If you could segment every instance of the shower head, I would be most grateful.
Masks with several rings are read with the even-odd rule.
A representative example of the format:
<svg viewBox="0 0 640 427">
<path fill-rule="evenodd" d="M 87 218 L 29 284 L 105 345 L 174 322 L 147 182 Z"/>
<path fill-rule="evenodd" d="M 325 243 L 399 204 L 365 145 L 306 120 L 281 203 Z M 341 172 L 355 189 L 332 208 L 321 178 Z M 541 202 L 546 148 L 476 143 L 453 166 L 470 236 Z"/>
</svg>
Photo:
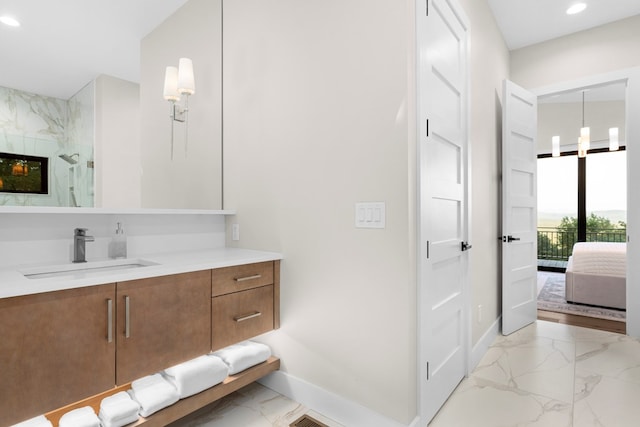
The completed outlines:
<svg viewBox="0 0 640 427">
<path fill-rule="evenodd" d="M 72 157 L 78 156 L 79 158 L 79 153 L 76 153 L 71 155 L 63 154 L 59 155 L 59 157 L 67 162 L 72 165 L 77 163 L 77 160 Z"/>
</svg>

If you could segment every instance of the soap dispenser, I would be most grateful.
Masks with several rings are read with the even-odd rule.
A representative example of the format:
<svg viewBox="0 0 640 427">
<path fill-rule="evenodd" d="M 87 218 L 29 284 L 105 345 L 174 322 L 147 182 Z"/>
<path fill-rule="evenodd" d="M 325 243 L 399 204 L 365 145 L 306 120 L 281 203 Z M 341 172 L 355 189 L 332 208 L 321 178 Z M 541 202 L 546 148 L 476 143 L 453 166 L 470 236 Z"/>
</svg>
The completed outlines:
<svg viewBox="0 0 640 427">
<path fill-rule="evenodd" d="M 109 246 L 109 257 L 114 259 L 127 257 L 127 245 L 126 236 L 120 222 L 118 222 L 116 231 Z"/>
</svg>

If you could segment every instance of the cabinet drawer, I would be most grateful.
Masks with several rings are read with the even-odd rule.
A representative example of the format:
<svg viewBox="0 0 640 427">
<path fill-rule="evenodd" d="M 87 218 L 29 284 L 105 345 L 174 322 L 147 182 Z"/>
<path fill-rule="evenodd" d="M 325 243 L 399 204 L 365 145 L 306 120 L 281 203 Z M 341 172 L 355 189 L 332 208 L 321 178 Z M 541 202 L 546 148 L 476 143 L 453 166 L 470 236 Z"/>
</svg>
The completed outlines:
<svg viewBox="0 0 640 427">
<path fill-rule="evenodd" d="M 217 296 L 263 286 L 273 284 L 273 262 L 268 262 L 258 263 L 214 269 L 212 275 L 212 296 Z"/>
<path fill-rule="evenodd" d="M 273 301 L 274 289 L 272 285 L 262 287 L 220 296 L 212 298 L 212 350 L 218 350 L 227 346 L 256 336 L 274 329 L 274 316 Z"/>
</svg>

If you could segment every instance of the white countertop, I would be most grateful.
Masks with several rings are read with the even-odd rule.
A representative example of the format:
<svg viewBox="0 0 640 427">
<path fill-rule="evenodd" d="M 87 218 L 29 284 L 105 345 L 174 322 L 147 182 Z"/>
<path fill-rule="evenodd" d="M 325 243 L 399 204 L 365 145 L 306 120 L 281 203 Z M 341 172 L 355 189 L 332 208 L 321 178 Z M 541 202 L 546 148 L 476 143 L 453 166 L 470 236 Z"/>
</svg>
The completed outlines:
<svg viewBox="0 0 640 427">
<path fill-rule="evenodd" d="M 240 265 L 282 259 L 282 255 L 278 253 L 232 248 L 221 248 L 188 252 L 156 254 L 147 256 L 138 256 L 132 259 L 157 264 L 137 268 L 108 271 L 104 271 L 97 274 L 84 274 L 80 272 L 59 277 L 43 278 L 27 278 L 21 272 L 31 268 L 44 266 L 28 265 L 0 269 L 0 298 L 6 298 L 96 285 L 152 277 Z M 98 263 L 105 260 L 89 260 L 84 266 L 91 266 L 92 261 Z"/>
</svg>

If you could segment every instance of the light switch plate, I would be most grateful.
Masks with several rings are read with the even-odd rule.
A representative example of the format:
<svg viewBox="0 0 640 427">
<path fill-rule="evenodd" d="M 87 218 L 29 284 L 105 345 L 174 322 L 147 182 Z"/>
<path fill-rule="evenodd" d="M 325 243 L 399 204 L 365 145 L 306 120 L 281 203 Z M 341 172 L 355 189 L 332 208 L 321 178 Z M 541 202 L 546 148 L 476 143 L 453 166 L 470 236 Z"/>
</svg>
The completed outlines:
<svg viewBox="0 0 640 427">
<path fill-rule="evenodd" d="M 355 228 L 372 228 L 381 229 L 386 227 L 386 215 L 385 211 L 386 209 L 385 202 L 365 202 L 361 203 L 356 203 L 355 208 Z"/>
</svg>

